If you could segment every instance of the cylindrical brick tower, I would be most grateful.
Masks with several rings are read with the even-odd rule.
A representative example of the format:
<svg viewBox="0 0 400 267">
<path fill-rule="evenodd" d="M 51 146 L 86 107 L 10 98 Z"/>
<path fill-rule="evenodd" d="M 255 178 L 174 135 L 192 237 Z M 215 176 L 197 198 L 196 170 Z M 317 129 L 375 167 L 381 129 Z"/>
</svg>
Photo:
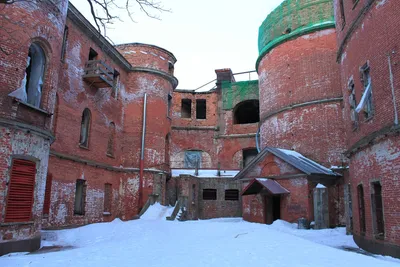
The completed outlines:
<svg viewBox="0 0 400 267">
<path fill-rule="evenodd" d="M 165 197 L 165 183 L 166 173 L 155 172 L 150 169 L 169 171 L 169 161 L 168 157 L 169 137 L 171 126 L 172 92 L 176 88 L 178 81 L 173 75 L 176 59 L 172 53 L 162 48 L 152 45 L 137 43 L 117 45 L 117 48 L 133 67 L 133 71 L 129 75 L 124 90 L 121 90 L 121 97 L 124 107 L 124 124 L 125 134 L 123 138 L 124 155 L 121 164 L 135 167 L 144 166 L 144 176 L 141 183 L 142 190 L 140 207 L 146 201 L 149 195 L 154 194 L 161 194 L 160 199 L 162 203 Z M 144 158 L 142 162 L 140 158 L 143 118 L 144 94 L 147 94 L 146 121 L 144 149 Z"/>
<path fill-rule="evenodd" d="M 61 52 L 61 48 L 67 11 L 68 0 L 61 0 L 56 4 L 49 1 L 38 1 L 34 2 L 24 1 L 8 4 L 0 4 L 0 123 L 0 226 L 0 255 L 18 251 L 33 251 L 40 247 L 40 233 L 50 146 L 54 140 L 53 129 L 54 118 L 53 114 L 55 103 Z"/>
<path fill-rule="evenodd" d="M 398 197 L 400 189 L 399 177 L 400 149 L 399 124 L 398 119 L 400 108 L 400 49 L 399 45 L 400 33 L 400 22 L 398 18 L 400 9 L 400 2 L 395 0 L 382 1 L 366 0 L 358 1 L 335 1 L 338 44 L 337 60 L 340 66 L 345 109 L 344 114 L 346 130 L 348 138 L 347 147 L 350 164 L 349 170 L 351 186 L 349 190 L 352 196 L 353 232 L 354 239 L 359 246 L 368 251 L 400 257 L 400 202 Z"/>
<path fill-rule="evenodd" d="M 333 6 L 330 1 L 307 0 L 286 0 L 266 18 L 259 30 L 259 56 L 256 65 L 259 76 L 260 104 L 260 129 L 261 149 L 266 146 L 277 147 L 294 150 L 326 166 L 342 165 L 345 139 L 344 129 L 342 119 L 342 94 L 340 86 L 339 69 L 335 61 L 336 57 L 336 39 Z"/>
</svg>

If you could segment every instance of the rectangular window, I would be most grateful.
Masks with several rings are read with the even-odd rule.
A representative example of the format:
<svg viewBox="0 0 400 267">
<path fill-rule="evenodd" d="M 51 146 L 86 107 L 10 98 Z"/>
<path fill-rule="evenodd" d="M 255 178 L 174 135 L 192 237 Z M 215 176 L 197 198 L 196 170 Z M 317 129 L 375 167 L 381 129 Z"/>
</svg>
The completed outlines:
<svg viewBox="0 0 400 267">
<path fill-rule="evenodd" d="M 197 99 L 196 102 L 196 119 L 206 119 L 206 100 L 204 99 Z"/>
<path fill-rule="evenodd" d="M 374 222 L 374 232 L 376 237 L 380 239 L 384 239 L 384 217 L 383 210 L 382 191 L 382 187 L 380 183 L 376 182 L 377 183 L 372 183 L 373 194 L 371 195 L 372 205 L 372 210 Z"/>
<path fill-rule="evenodd" d="M 191 110 L 192 100 L 190 99 L 182 99 L 181 102 L 181 118 L 191 118 Z"/>
<path fill-rule="evenodd" d="M 120 83 L 120 73 L 115 69 L 114 68 L 113 79 L 113 83 L 112 96 L 116 99 L 118 99 L 118 94 Z"/>
<path fill-rule="evenodd" d="M 203 189 L 203 200 L 216 200 L 217 198 L 217 190 L 215 189 Z"/>
<path fill-rule="evenodd" d="M 112 200 L 112 185 L 108 183 L 106 183 L 104 189 L 104 213 L 108 213 L 111 214 Z"/>
<path fill-rule="evenodd" d="M 8 188 L 7 200 L 4 223 L 15 222 L 27 222 L 31 220 L 33 201 L 34 203 L 34 191 L 36 171 L 36 163 L 31 161 L 18 159 L 13 159 L 12 166 Z"/>
<path fill-rule="evenodd" d="M 90 48 L 88 60 L 90 61 L 91 60 L 96 60 L 98 55 L 98 54 L 94 49 Z"/>
<path fill-rule="evenodd" d="M 228 189 L 230 190 L 225 190 L 225 200 L 238 201 L 239 199 L 239 190 L 235 189 Z"/>
<path fill-rule="evenodd" d="M 243 168 L 247 166 L 258 154 L 258 152 L 256 148 L 248 148 L 250 149 L 245 149 L 242 151 L 243 161 Z"/>
<path fill-rule="evenodd" d="M 360 232 L 363 236 L 364 235 L 366 230 L 365 211 L 364 194 L 362 185 L 358 185 L 357 189 L 358 199 L 359 220 L 360 228 Z"/>
<path fill-rule="evenodd" d="M 358 114 L 356 111 L 357 103 L 356 99 L 356 95 L 354 81 L 355 80 L 351 79 L 348 85 L 349 95 L 350 113 L 353 129 L 359 128 L 358 127 Z"/>
<path fill-rule="evenodd" d="M 85 213 L 85 208 L 86 188 L 86 181 L 81 179 L 78 179 L 76 182 L 75 200 L 74 207 L 74 214 L 77 215 L 84 215 Z"/>
<path fill-rule="evenodd" d="M 172 105 L 172 98 L 171 94 L 168 94 L 167 105 L 167 117 L 171 118 L 172 116 L 171 117 Z"/>
<path fill-rule="evenodd" d="M 68 34 L 68 28 L 69 27 L 65 26 L 63 38 L 61 53 L 61 60 L 64 61 L 66 53 L 66 49 Z"/>
<path fill-rule="evenodd" d="M 368 63 L 361 68 L 360 69 L 361 77 L 361 81 L 363 85 L 364 89 L 364 91 L 361 99 L 359 104 L 355 110 L 359 113 L 362 109 L 364 112 L 366 120 L 367 119 L 371 118 L 373 115 L 373 111 L 372 92 L 372 88 L 370 72 L 370 68 L 368 64 Z"/>
<path fill-rule="evenodd" d="M 43 209 L 43 215 L 49 215 L 51 200 L 51 193 L 52 179 L 52 175 L 50 174 L 48 174 L 46 180 L 45 193 Z"/>
</svg>

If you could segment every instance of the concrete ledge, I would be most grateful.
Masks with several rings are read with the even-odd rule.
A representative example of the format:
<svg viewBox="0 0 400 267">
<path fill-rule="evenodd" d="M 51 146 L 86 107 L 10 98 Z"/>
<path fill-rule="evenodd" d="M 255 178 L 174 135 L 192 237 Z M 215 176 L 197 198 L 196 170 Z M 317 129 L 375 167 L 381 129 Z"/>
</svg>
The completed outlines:
<svg viewBox="0 0 400 267">
<path fill-rule="evenodd" d="M 218 127 L 210 126 L 172 126 L 171 128 L 174 130 L 196 130 L 201 131 L 199 130 L 206 131 L 217 131 L 219 130 Z"/>
<path fill-rule="evenodd" d="M 32 252 L 37 250 L 40 248 L 41 240 L 41 236 L 39 235 L 31 239 L 20 240 L 16 241 L 12 241 L 1 243 L 0 244 L 0 256 L 11 253 L 18 252 Z"/>
<path fill-rule="evenodd" d="M 383 240 L 372 240 L 365 238 L 367 237 L 357 235 L 353 235 L 353 238 L 356 244 L 361 248 L 369 252 L 376 254 L 386 255 L 398 258 L 400 258 L 400 246 L 395 245 L 391 244 L 388 243 Z"/>
</svg>

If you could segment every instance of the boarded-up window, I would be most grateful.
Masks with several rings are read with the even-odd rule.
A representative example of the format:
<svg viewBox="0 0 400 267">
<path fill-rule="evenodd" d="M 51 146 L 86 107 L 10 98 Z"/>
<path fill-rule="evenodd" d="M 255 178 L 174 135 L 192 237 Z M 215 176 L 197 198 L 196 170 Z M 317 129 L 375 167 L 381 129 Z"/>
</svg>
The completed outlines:
<svg viewBox="0 0 400 267">
<path fill-rule="evenodd" d="M 181 118 L 191 118 L 191 110 L 192 100 L 190 99 L 182 99 L 181 102 Z"/>
<path fill-rule="evenodd" d="M 79 178 L 76 182 L 75 200 L 74 207 L 74 214 L 77 215 L 84 215 L 85 211 L 85 206 L 86 190 L 86 186 L 85 182 L 87 181 L 80 179 Z"/>
<path fill-rule="evenodd" d="M 230 190 L 225 190 L 225 200 L 227 200 L 238 201 L 239 199 L 239 190 L 235 189 L 228 189 Z"/>
<path fill-rule="evenodd" d="M 36 163 L 31 161 L 18 159 L 13 159 L 12 166 L 8 191 L 5 218 L 4 222 L 26 222 L 31 220 L 32 208 L 34 200 L 34 192 L 36 169 Z"/>
<path fill-rule="evenodd" d="M 377 182 L 372 184 L 373 190 L 373 194 L 371 195 L 372 205 L 372 210 L 374 222 L 374 231 L 376 236 L 380 238 L 384 238 L 384 223 L 382 195 L 382 188 L 381 183 Z"/>
<path fill-rule="evenodd" d="M 361 234 L 365 234 L 366 229 L 365 212 L 364 194 L 362 185 L 358 185 L 357 189 L 358 197 L 358 206 L 359 214 L 360 232 Z"/>
<path fill-rule="evenodd" d="M 81 126 L 80 141 L 80 145 L 86 148 L 88 148 L 89 140 L 89 134 L 91 117 L 91 113 L 89 109 L 87 108 L 83 111 L 82 115 Z"/>
<path fill-rule="evenodd" d="M 105 184 L 104 193 L 104 212 L 109 213 L 111 213 L 112 199 L 112 185 L 108 183 Z"/>
<path fill-rule="evenodd" d="M 201 166 L 201 156 L 202 152 L 200 151 L 185 151 L 184 168 L 200 168 Z"/>
<path fill-rule="evenodd" d="M 196 102 L 196 119 L 206 119 L 206 100 L 204 99 L 197 99 Z"/>
<path fill-rule="evenodd" d="M 43 210 L 43 214 L 45 215 L 49 215 L 51 200 L 51 194 L 52 178 L 53 178 L 51 174 L 48 174 L 46 180 L 45 194 Z"/>
<path fill-rule="evenodd" d="M 107 149 L 107 155 L 110 156 L 114 156 L 115 146 L 115 125 L 112 121 L 109 126 L 109 135 Z"/>
<path fill-rule="evenodd" d="M 203 200 L 216 200 L 217 198 L 217 190 L 215 189 L 203 189 Z"/>
</svg>

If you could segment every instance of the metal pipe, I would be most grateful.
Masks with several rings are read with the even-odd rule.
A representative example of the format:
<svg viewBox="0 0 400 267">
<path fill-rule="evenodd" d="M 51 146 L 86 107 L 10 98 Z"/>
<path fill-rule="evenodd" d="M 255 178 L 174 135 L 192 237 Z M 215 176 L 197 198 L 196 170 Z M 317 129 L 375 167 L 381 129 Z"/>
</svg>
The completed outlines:
<svg viewBox="0 0 400 267">
<path fill-rule="evenodd" d="M 256 143 L 256 148 L 258 152 L 259 154 L 261 150 L 260 148 L 259 139 L 261 126 L 262 126 L 260 122 L 258 128 L 255 138 L 256 140 L 255 139 Z"/>
<path fill-rule="evenodd" d="M 142 135 L 141 144 L 140 164 L 139 184 L 139 209 L 143 208 L 142 207 L 142 190 L 143 186 L 144 166 L 144 157 L 145 139 L 146 129 L 147 109 L 147 95 L 145 92 L 144 96 L 143 115 Z"/>
<path fill-rule="evenodd" d="M 392 92 L 392 96 L 394 108 L 394 124 L 397 125 L 398 125 L 398 114 L 396 104 L 395 90 L 394 85 L 393 75 L 391 63 L 391 57 L 389 53 L 388 55 L 388 62 L 390 75 L 390 79 Z"/>
</svg>

